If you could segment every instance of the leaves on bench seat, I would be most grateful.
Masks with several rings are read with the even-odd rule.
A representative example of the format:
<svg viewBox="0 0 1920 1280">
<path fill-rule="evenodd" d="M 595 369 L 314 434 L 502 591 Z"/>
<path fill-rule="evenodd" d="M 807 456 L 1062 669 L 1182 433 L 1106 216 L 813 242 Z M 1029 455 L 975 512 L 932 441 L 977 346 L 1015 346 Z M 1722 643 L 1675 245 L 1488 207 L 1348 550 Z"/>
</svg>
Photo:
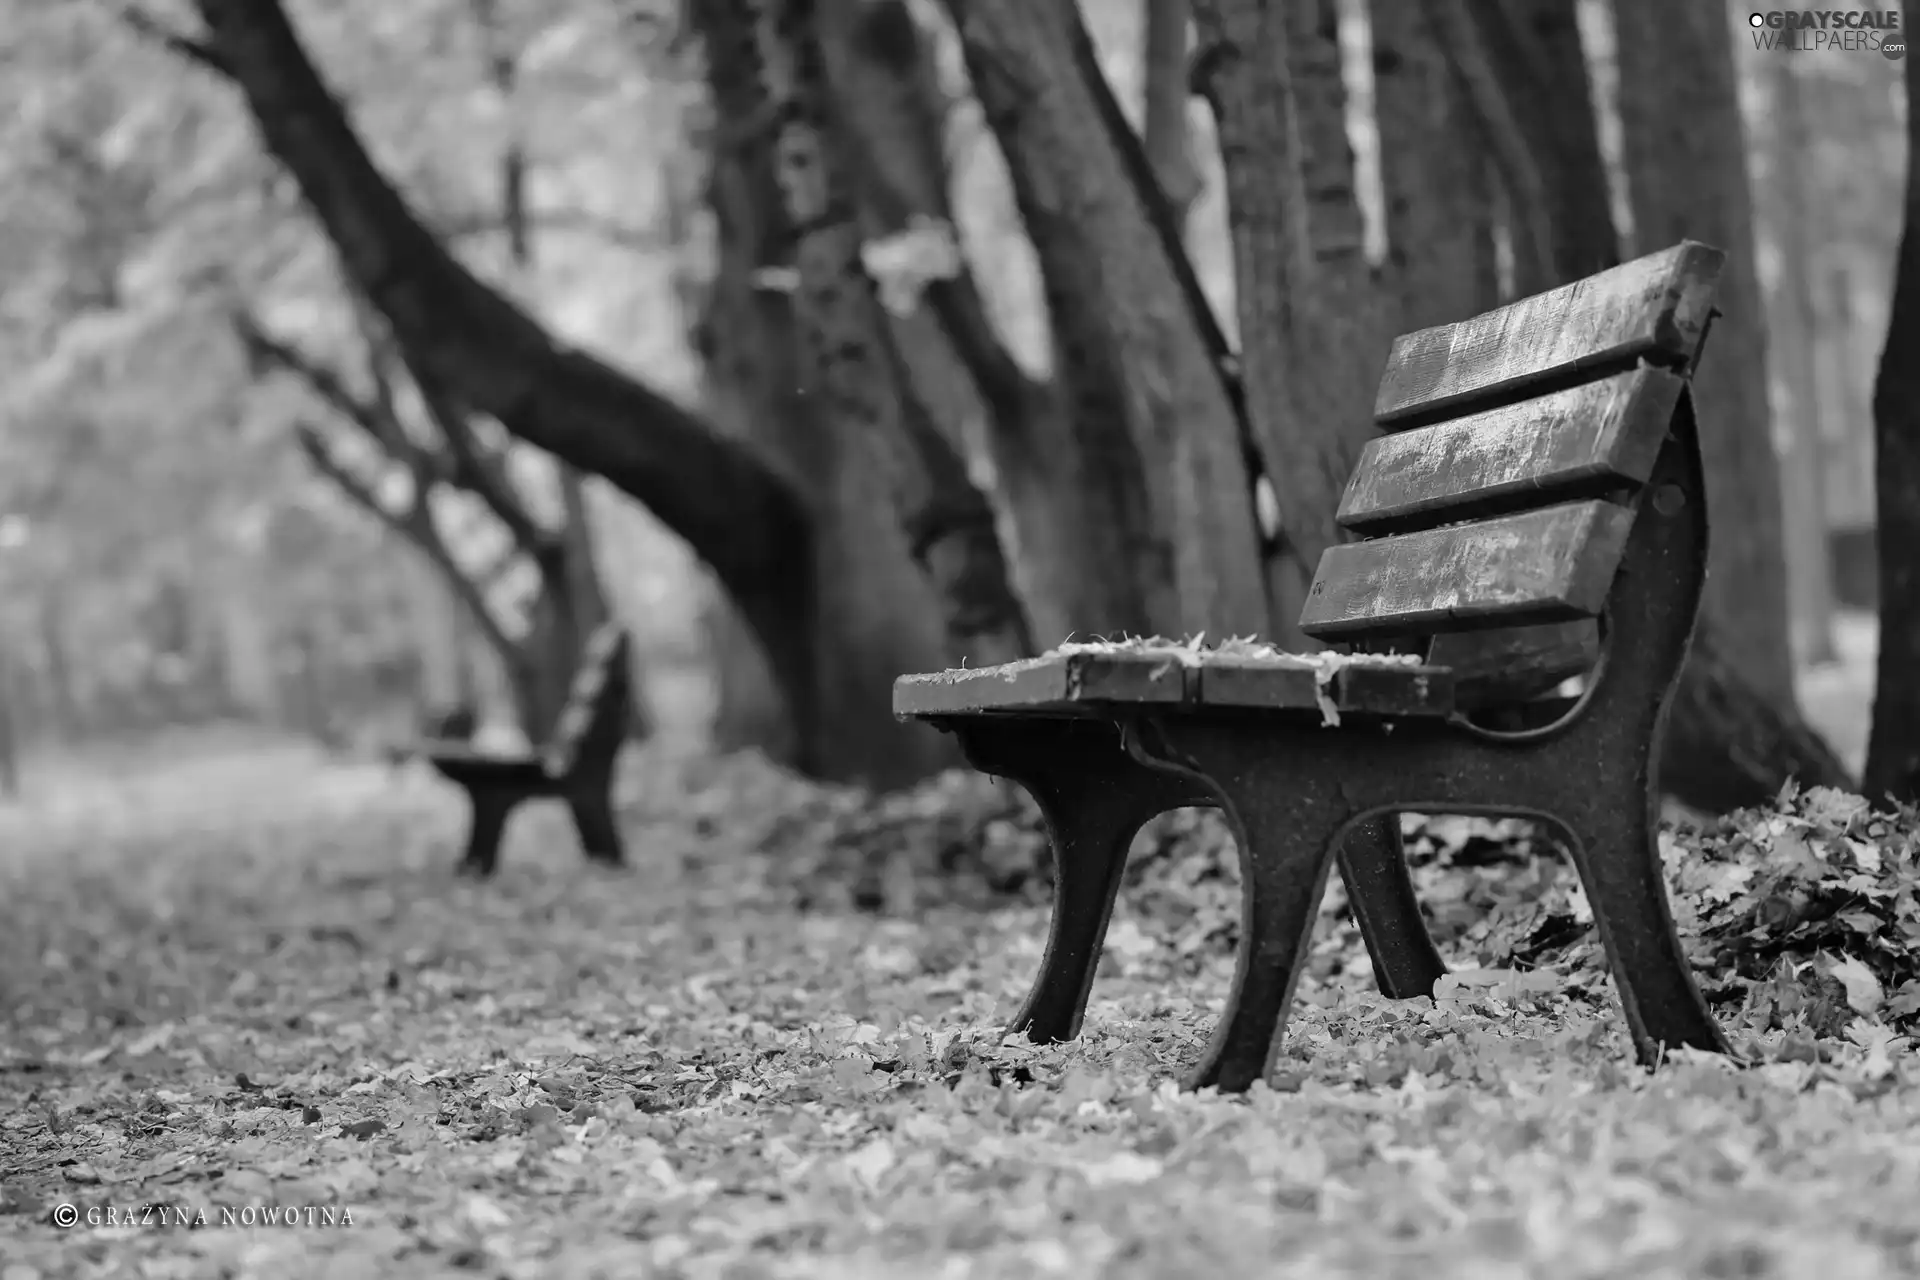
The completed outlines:
<svg viewBox="0 0 1920 1280">
<path fill-rule="evenodd" d="M 905 717 L 990 713 L 1058 714 L 1095 713 L 1116 706 L 1198 706 L 1277 711 L 1318 711 L 1324 724 L 1339 725 L 1342 711 L 1384 715 L 1443 716 L 1453 709 L 1451 676 L 1445 669 L 1426 666 L 1416 655 L 1382 654 L 1293 653 L 1253 639 L 1233 638 L 1210 647 L 1199 637 L 1184 641 L 1147 637 L 1110 641 L 1066 643 L 1036 658 L 979 669 L 960 668 L 901 677 L 895 684 L 895 714 Z"/>
</svg>

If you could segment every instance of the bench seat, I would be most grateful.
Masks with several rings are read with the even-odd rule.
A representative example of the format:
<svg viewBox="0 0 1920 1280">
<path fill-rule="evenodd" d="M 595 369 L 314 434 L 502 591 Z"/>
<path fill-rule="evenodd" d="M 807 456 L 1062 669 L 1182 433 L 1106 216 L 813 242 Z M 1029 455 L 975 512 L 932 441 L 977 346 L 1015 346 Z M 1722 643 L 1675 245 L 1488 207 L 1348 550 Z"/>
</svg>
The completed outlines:
<svg viewBox="0 0 1920 1280">
<path fill-rule="evenodd" d="M 1264 712 L 1295 712 L 1335 727 L 1351 716 L 1446 717 L 1455 711 L 1452 670 L 1405 655 L 1294 654 L 1263 645 L 1233 644 L 1213 649 L 1162 641 L 1068 644 L 1033 659 L 974 669 L 965 668 L 905 676 L 896 683 L 896 704 L 922 716 L 986 713 L 1033 715 L 1109 715 L 1116 707 L 1174 706 L 1257 709 Z"/>
</svg>

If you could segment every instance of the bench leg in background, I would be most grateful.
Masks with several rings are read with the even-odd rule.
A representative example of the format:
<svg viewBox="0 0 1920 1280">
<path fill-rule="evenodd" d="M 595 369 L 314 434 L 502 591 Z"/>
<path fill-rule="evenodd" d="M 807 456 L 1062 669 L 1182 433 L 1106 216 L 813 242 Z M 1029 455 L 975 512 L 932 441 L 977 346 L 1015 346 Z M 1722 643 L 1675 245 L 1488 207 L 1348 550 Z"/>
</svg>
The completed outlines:
<svg viewBox="0 0 1920 1280">
<path fill-rule="evenodd" d="M 1173 808 L 1212 804 L 1212 798 L 1183 779 L 1136 761 L 1122 747 L 1119 733 L 1112 725 L 1050 720 L 973 723 L 956 729 L 968 759 L 982 771 L 1017 782 L 1027 790 L 1043 814 L 1054 865 L 1054 904 L 1041 971 L 1008 1029 L 1041 1044 L 1077 1038 L 1134 835 L 1148 820 Z"/>
<path fill-rule="evenodd" d="M 609 784 L 575 789 L 567 795 L 566 801 L 585 853 L 590 860 L 610 866 L 624 865 L 625 859 L 624 847 L 612 806 Z"/>
<path fill-rule="evenodd" d="M 507 818 L 521 797 L 499 791 L 474 788 L 469 790 L 472 812 L 469 836 L 465 853 L 457 869 L 462 873 L 486 879 L 495 873 Z"/>
<path fill-rule="evenodd" d="M 1338 863 L 1352 912 L 1366 942 L 1377 986 L 1384 996 L 1397 1000 L 1431 996 L 1436 981 L 1448 971 L 1427 930 L 1406 861 L 1398 814 L 1367 819 L 1355 825 L 1341 846 Z"/>
</svg>

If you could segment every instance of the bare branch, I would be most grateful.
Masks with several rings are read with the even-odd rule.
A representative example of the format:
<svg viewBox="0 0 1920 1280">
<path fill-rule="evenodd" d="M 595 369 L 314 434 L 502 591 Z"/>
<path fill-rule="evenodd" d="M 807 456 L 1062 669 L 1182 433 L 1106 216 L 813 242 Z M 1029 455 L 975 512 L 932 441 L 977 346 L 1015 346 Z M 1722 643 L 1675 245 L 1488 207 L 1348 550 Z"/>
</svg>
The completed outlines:
<svg viewBox="0 0 1920 1280">
<path fill-rule="evenodd" d="M 350 499 L 395 531 L 410 539 L 419 540 L 415 510 L 417 503 L 409 503 L 406 509 L 398 509 L 381 501 L 374 482 L 358 472 L 352 465 L 340 458 L 326 440 L 324 432 L 315 423 L 302 419 L 293 424 L 296 441 L 315 469 L 332 482 Z"/>
<path fill-rule="evenodd" d="M 136 5 L 129 4 L 122 7 L 119 15 L 122 21 L 133 33 L 184 60 L 199 66 L 227 80 L 235 79 L 229 63 L 204 40 L 175 31 Z"/>
<path fill-rule="evenodd" d="M 372 485 L 336 455 L 318 426 L 300 419 L 293 424 L 296 440 L 316 471 L 332 482 L 346 497 L 419 549 L 445 578 L 496 651 L 506 656 L 518 653 L 517 646 L 487 604 L 482 583 L 468 577 L 458 565 L 416 488 L 415 500 L 407 512 L 396 511 L 381 502 Z"/>
<path fill-rule="evenodd" d="M 248 310 L 236 306 L 230 317 L 232 327 L 245 352 L 250 367 L 256 373 L 277 369 L 295 376 L 329 406 L 365 429 L 385 446 L 388 442 L 376 408 L 352 392 L 338 372 L 281 338 L 268 332 Z"/>
<path fill-rule="evenodd" d="M 538 523 L 507 469 L 505 456 L 481 444 L 472 430 L 471 411 L 460 405 L 434 378 L 415 375 L 415 385 L 447 445 L 456 484 L 481 499 L 508 528 L 516 543 L 530 554 L 543 555 L 556 544 L 556 536 Z"/>
</svg>

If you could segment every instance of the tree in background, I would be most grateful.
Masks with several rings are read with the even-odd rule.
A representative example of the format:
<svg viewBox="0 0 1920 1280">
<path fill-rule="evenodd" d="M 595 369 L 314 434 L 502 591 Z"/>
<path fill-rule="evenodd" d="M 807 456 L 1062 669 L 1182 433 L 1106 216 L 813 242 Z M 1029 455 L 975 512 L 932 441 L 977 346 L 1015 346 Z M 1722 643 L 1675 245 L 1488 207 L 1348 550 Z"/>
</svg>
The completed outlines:
<svg viewBox="0 0 1920 1280">
<path fill-rule="evenodd" d="M 1920 114 L 1911 105 L 1920 101 L 1920 63 L 1910 50 L 1902 62 L 1907 92 L 1905 218 L 1896 267 L 1891 314 L 1873 399 L 1878 526 L 1880 631 L 1876 694 L 1863 790 L 1872 798 L 1892 797 L 1907 803 L 1920 802 L 1920 360 L 1915 357 L 1920 348 Z M 1906 10 L 1906 30 L 1920 14 L 1911 4 Z"/>
</svg>

